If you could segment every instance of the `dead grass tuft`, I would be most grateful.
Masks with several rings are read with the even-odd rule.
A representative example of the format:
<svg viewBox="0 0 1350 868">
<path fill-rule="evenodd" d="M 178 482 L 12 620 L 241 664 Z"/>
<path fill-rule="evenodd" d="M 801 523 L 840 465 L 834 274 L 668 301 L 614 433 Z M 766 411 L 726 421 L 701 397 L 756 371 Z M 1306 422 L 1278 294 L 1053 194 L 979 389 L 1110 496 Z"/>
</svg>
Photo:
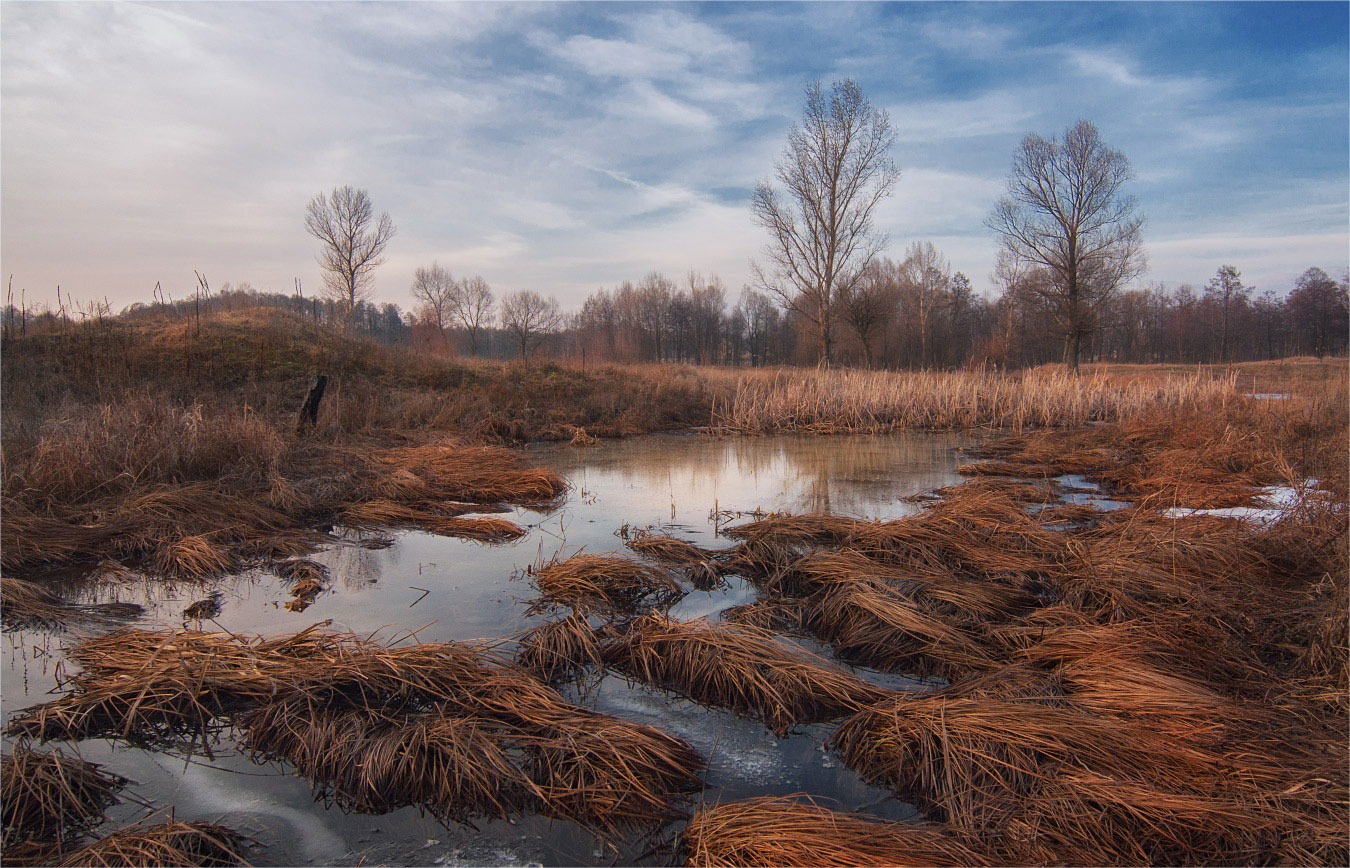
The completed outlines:
<svg viewBox="0 0 1350 868">
<path fill-rule="evenodd" d="M 3 817 L 3 845 L 6 850 L 25 841 L 53 842 L 70 839 L 100 821 L 105 809 L 117 801 L 116 793 L 128 782 L 123 778 L 102 771 L 101 767 L 60 751 L 41 752 L 19 743 L 0 762 L 0 813 Z"/>
<path fill-rule="evenodd" d="M 170 822 L 156 825 L 140 824 L 121 829 L 79 849 L 61 854 L 53 864 L 59 868 L 74 868 L 78 866 L 104 866 L 108 868 L 140 868 L 144 866 L 231 866 L 248 865 L 245 856 L 250 842 L 245 837 L 223 826 L 202 822 Z"/>
<path fill-rule="evenodd" d="M 743 624 L 720 624 L 701 620 L 682 622 L 655 616 L 642 616 L 627 624 L 616 640 L 603 646 L 604 664 L 641 681 L 669 689 L 702 703 L 727 708 L 757 718 L 781 737 L 795 725 L 833 719 L 878 699 L 887 692 L 828 662 L 777 638 L 770 632 Z"/>
<path fill-rule="evenodd" d="M 545 601 L 565 604 L 579 610 L 598 606 L 614 608 L 621 611 L 631 611 L 645 607 L 669 605 L 684 594 L 684 590 L 675 579 L 661 570 L 621 556 L 580 554 L 563 560 L 553 560 L 534 571 L 533 580 Z"/>
<path fill-rule="evenodd" d="M 862 815 L 836 812 L 817 806 L 806 796 L 770 796 L 701 807 L 684 831 L 685 865 L 733 868 L 737 866 L 915 866 L 973 866 L 989 863 L 938 827 L 883 821 Z"/>
</svg>

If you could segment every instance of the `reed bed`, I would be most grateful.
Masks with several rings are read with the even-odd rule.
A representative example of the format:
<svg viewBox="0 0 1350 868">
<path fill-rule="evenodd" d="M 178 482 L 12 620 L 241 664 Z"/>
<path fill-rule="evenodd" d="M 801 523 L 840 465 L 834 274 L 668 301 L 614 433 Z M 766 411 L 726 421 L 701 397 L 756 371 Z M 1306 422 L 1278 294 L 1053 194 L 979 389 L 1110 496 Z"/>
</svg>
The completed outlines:
<svg viewBox="0 0 1350 868">
<path fill-rule="evenodd" d="M 685 594 L 679 583 L 664 571 L 621 556 L 580 554 L 563 560 L 554 560 L 535 570 L 532 579 L 546 602 L 564 604 L 579 610 L 597 607 L 608 607 L 623 611 L 633 611 L 641 608 L 667 606 Z"/>
<path fill-rule="evenodd" d="M 806 796 L 769 796 L 727 803 L 703 805 L 684 830 L 685 865 L 712 868 L 738 868 L 742 866 L 910 866 L 974 866 L 990 864 L 939 827 L 889 822 L 856 814 L 836 812 L 816 805 Z"/>
<path fill-rule="evenodd" d="M 605 644 L 601 654 L 606 665 L 641 681 L 666 688 L 704 704 L 728 708 L 761 721 L 781 737 L 796 725 L 833 719 L 853 711 L 885 695 L 886 691 L 800 648 L 776 639 L 773 633 L 744 624 L 722 624 L 701 620 L 682 622 L 656 616 L 642 616 L 628 623 L 615 641 Z"/>
<path fill-rule="evenodd" d="M 1078 376 L 1062 371 L 1030 371 L 1017 375 L 978 371 L 941 372 L 799 371 L 752 374 L 741 380 L 731 400 L 715 408 L 712 424 L 744 432 L 881 433 L 902 429 L 929 429 L 1078 427 L 1093 422 L 1115 422 L 1150 408 L 1176 409 L 1221 407 L 1238 401 L 1233 376 L 1167 375 L 1146 379 L 1124 379 L 1102 374 Z"/>
<path fill-rule="evenodd" d="M 121 829 L 81 848 L 58 854 L 55 861 L 48 863 L 59 868 L 75 868 L 79 866 L 101 866 L 105 868 L 142 868 L 146 866 L 235 866 L 248 865 L 246 857 L 250 842 L 247 838 L 224 826 L 203 822 L 174 822 L 158 824 L 139 824 Z"/>
<path fill-rule="evenodd" d="M 33 582 L 3 575 L 0 579 L 0 617 L 6 625 L 19 626 L 29 624 L 44 626 L 57 626 L 79 621 L 109 624 L 138 617 L 144 612 L 143 607 L 130 603 L 77 604 L 68 602 L 55 593 Z"/>
<path fill-rule="evenodd" d="M 0 815 L 3 819 L 1 843 L 6 850 L 27 841 L 56 842 L 69 840 L 102 820 L 105 809 L 117 802 L 117 792 L 128 782 L 124 778 L 104 771 L 97 765 L 59 751 L 41 752 L 20 743 L 0 759 Z"/>
</svg>

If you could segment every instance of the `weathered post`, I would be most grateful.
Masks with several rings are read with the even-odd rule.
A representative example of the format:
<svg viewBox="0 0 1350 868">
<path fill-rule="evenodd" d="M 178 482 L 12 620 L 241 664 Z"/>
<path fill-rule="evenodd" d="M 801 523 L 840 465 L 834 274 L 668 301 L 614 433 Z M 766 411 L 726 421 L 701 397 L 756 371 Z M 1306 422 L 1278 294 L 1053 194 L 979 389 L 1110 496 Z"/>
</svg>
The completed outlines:
<svg viewBox="0 0 1350 868">
<path fill-rule="evenodd" d="M 298 415 L 296 430 L 297 435 L 302 435 L 316 426 L 319 406 L 325 391 L 328 378 L 326 374 L 316 374 L 311 379 L 309 389 Z"/>
</svg>

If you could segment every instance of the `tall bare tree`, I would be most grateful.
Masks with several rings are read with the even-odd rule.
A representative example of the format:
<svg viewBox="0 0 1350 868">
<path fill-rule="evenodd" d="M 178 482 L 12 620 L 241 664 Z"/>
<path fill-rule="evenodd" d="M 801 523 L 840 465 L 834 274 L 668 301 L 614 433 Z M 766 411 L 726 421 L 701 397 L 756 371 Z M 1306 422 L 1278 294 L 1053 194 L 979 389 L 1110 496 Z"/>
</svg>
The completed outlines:
<svg viewBox="0 0 1350 868">
<path fill-rule="evenodd" d="M 951 278 L 950 264 L 930 241 L 916 242 L 907 247 L 906 257 L 900 267 L 900 284 L 902 296 L 920 340 L 919 364 L 926 368 L 931 362 L 931 345 L 937 311 L 947 302 Z"/>
<path fill-rule="evenodd" d="M 357 302 L 367 296 L 374 269 L 384 262 L 382 254 L 397 230 L 387 211 L 375 217 L 372 203 L 366 191 L 347 186 L 332 189 L 331 194 L 320 193 L 308 202 L 305 220 L 305 229 L 322 243 L 317 259 L 323 272 L 327 293 L 342 305 L 348 324 Z"/>
<path fill-rule="evenodd" d="M 452 310 L 452 301 L 457 289 L 457 284 L 449 271 L 434 261 L 430 267 L 419 267 L 415 270 L 411 293 L 413 297 L 422 303 L 431 321 L 435 323 L 438 339 L 443 338 L 446 326 Z"/>
<path fill-rule="evenodd" d="M 512 336 L 519 347 L 522 359 L 526 359 L 534 352 L 547 336 L 561 328 L 563 319 L 557 299 L 552 297 L 546 298 L 531 290 L 520 290 L 503 296 L 501 307 L 502 325 Z"/>
<path fill-rule="evenodd" d="M 1126 155 L 1106 146 L 1094 124 L 1082 119 L 1066 131 L 1063 142 L 1027 134 L 1015 156 L 1006 197 L 1001 199 L 987 222 L 1011 256 L 1046 271 L 1051 279 L 1035 284 L 1056 315 L 1065 343 L 1064 359 L 1076 372 L 1084 338 L 1095 330 L 1099 309 L 1118 287 L 1142 273 L 1145 263 L 1141 239 L 1143 218 L 1135 214 L 1136 201 L 1122 190 L 1133 174 Z"/>
<path fill-rule="evenodd" d="M 480 275 L 461 279 L 454 287 L 450 299 L 450 310 L 452 315 L 467 331 L 470 342 L 470 355 L 477 355 L 479 336 L 484 329 L 491 327 L 495 319 L 494 305 L 495 299 L 488 283 Z"/>
<path fill-rule="evenodd" d="M 764 181 L 757 185 L 751 204 L 754 221 L 768 230 L 772 239 L 763 252 L 768 264 L 753 263 L 757 281 L 787 309 L 797 313 L 814 326 L 819 347 L 819 363 L 829 365 L 832 354 L 832 331 L 838 295 L 851 288 L 886 240 L 874 230 L 874 209 L 891 193 L 899 174 L 889 154 L 895 140 L 887 112 L 872 106 L 852 79 L 834 82 L 827 97 L 817 82 L 807 86 L 803 119 L 790 130 L 786 150 L 774 169 L 783 191 Z"/>
<path fill-rule="evenodd" d="M 1235 306 L 1243 304 L 1251 290 L 1242 283 L 1238 269 L 1231 265 L 1221 265 L 1216 274 L 1205 287 L 1205 296 L 1220 308 L 1220 321 L 1221 325 L 1219 361 L 1227 363 L 1230 359 L 1230 324 Z"/>
</svg>

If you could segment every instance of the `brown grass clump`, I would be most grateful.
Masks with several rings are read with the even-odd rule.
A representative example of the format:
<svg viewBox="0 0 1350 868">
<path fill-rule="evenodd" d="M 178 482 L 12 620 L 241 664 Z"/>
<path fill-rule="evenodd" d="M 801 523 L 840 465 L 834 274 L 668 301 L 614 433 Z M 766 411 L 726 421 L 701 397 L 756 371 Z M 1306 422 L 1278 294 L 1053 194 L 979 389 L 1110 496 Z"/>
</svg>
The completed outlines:
<svg viewBox="0 0 1350 868">
<path fill-rule="evenodd" d="M 946 678 L 993 666 L 994 658 L 969 627 L 954 623 L 879 581 L 862 579 L 836 583 L 811 603 L 806 622 L 807 628 L 830 643 L 839 656 L 887 671 L 921 675 L 941 674 Z"/>
<path fill-rule="evenodd" d="M 67 756 L 60 751 L 38 752 L 20 743 L 0 761 L 0 812 L 3 818 L 3 846 L 7 852 L 11 846 L 27 841 L 52 842 L 69 839 L 101 820 L 105 809 L 117 801 L 116 794 L 127 782 L 124 778 L 102 771 L 101 767 L 76 757 Z"/>
<path fill-rule="evenodd" d="M 767 598 L 729 608 L 720 613 L 721 618 L 726 621 L 738 624 L 743 624 L 765 630 L 779 632 L 788 632 L 802 630 L 805 616 L 801 602 L 797 600 L 773 598 Z"/>
<path fill-rule="evenodd" d="M 969 866 L 990 864 L 939 827 L 888 822 L 865 816 L 832 811 L 814 804 L 809 798 L 768 796 L 723 804 L 703 805 L 682 833 L 686 849 L 684 865 L 717 868 L 803 866 Z"/>
<path fill-rule="evenodd" d="M 963 833 L 980 839 L 1000 861 L 1066 861 L 1078 863 L 1191 864 L 1199 860 L 1257 864 L 1272 859 L 1285 835 L 1298 831 L 1310 818 L 1306 810 L 1280 797 L 1301 789 L 1279 765 L 1235 747 L 1209 747 L 1147 725 L 1034 702 L 1002 700 L 989 695 L 899 697 L 883 701 L 846 721 L 833 737 L 845 761 L 870 781 L 885 783 Z"/>
<path fill-rule="evenodd" d="M 600 640 L 586 613 L 573 613 L 559 620 L 547 622 L 524 632 L 519 636 L 515 665 L 545 683 L 554 683 L 569 680 L 590 667 L 600 667 L 602 663 Z"/>
<path fill-rule="evenodd" d="M 262 420 L 256 413 L 187 407 L 144 396 L 92 411 L 85 407 L 72 418 L 49 418 L 34 427 L 5 426 L 0 562 L 7 571 L 110 557 L 164 575 L 206 578 L 283 557 L 307 554 L 327 539 L 312 529 L 345 520 L 359 526 L 399 526 L 487 541 L 511 540 L 524 532 L 501 518 L 460 518 L 464 512 L 489 510 L 501 502 L 536 504 L 551 502 L 566 489 L 562 479 L 550 471 L 525 466 L 519 457 L 501 448 L 469 445 L 454 439 L 390 448 L 383 442 L 350 443 L 299 437 Z"/>
<path fill-rule="evenodd" d="M 503 542 L 517 539 L 525 534 L 524 529 L 509 520 L 494 516 L 464 518 L 457 515 L 444 515 L 442 507 L 429 508 L 409 506 L 386 500 L 375 500 L 349 506 L 339 515 L 342 524 L 359 528 L 413 528 L 442 535 L 461 537 L 482 542 Z"/>
<path fill-rule="evenodd" d="M 525 504 L 541 504 L 553 501 L 566 491 L 566 483 L 557 473 L 546 469 L 525 467 L 517 456 L 499 447 L 430 444 L 377 451 L 373 456 L 375 462 L 393 471 L 413 475 L 425 488 L 424 494 L 434 500 L 454 500 L 482 504 L 504 503 Z"/>
<path fill-rule="evenodd" d="M 462 821 L 475 816 L 501 819 L 540 801 L 531 781 L 509 761 L 496 732 L 501 726 L 487 720 L 446 716 L 433 713 L 388 716 L 367 708 L 327 708 L 299 699 L 272 703 L 247 716 L 242 724 L 248 733 L 243 746 L 260 756 L 285 759 L 302 775 L 324 788 L 343 809 L 379 815 L 411 804 L 426 809 L 441 821 Z"/>
<path fill-rule="evenodd" d="M 79 849 L 60 854 L 52 864 L 58 868 L 75 868 L 79 866 L 105 866 L 109 868 L 142 868 L 148 866 L 230 866 L 248 865 L 245 856 L 250 842 L 243 836 L 223 826 L 202 822 L 170 822 L 155 825 L 139 824 L 121 829 Z"/>
<path fill-rule="evenodd" d="M 713 552 L 703 549 L 687 541 L 666 535 L 642 534 L 627 540 L 627 546 L 642 556 L 668 564 L 683 570 L 697 589 L 708 590 L 715 587 L 723 568 Z"/>
<path fill-rule="evenodd" d="M 742 624 L 722 624 L 699 620 L 683 622 L 655 616 L 644 616 L 633 620 L 615 641 L 603 647 L 604 663 L 636 679 L 669 689 L 702 703 L 728 708 L 758 719 L 780 736 L 798 724 L 834 719 L 884 696 L 887 692 L 800 648 L 778 641 L 772 633 Z"/>
<path fill-rule="evenodd" d="M 545 601 L 562 603 L 577 609 L 583 609 L 600 605 L 628 611 L 643 607 L 668 605 L 683 595 L 684 591 L 676 580 L 661 570 L 620 556 L 579 554 L 564 560 L 554 560 L 534 571 L 533 580 Z"/>
<path fill-rule="evenodd" d="M 480 650 L 461 643 L 431 643 L 392 648 L 353 635 L 312 629 L 291 635 L 249 640 L 226 634 L 124 630 L 83 642 L 68 653 L 84 670 L 72 679 L 73 692 L 12 719 L 8 732 L 50 738 L 117 737 L 141 743 L 186 735 L 200 736 L 230 722 L 246 730 L 245 746 L 260 758 L 288 760 L 347 808 L 382 811 L 413 803 L 445 819 L 541 810 L 606 832 L 676 815 L 671 799 L 697 786 L 703 761 L 690 746 L 658 731 L 570 705 L 552 689 Z"/>
<path fill-rule="evenodd" d="M 728 537 L 742 539 L 749 543 L 765 543 L 796 546 L 847 544 L 858 532 L 875 523 L 843 516 L 819 514 L 773 516 L 724 529 L 722 533 Z"/>
</svg>

